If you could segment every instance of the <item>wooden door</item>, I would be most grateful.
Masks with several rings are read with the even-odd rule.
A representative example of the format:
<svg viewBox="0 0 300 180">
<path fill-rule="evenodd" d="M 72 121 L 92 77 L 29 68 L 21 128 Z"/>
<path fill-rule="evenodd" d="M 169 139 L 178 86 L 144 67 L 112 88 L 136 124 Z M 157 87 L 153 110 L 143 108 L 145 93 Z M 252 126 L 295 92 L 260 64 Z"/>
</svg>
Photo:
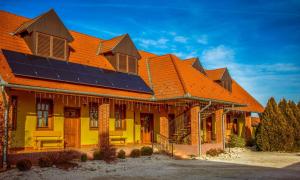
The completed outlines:
<svg viewBox="0 0 300 180">
<path fill-rule="evenodd" d="M 141 122 L 141 139 L 142 143 L 147 144 L 148 144 L 152 143 L 153 139 L 152 139 L 153 137 L 152 136 L 154 123 L 153 120 L 153 114 L 146 113 L 142 113 L 140 114 Z"/>
<path fill-rule="evenodd" d="M 64 131 L 65 147 L 80 147 L 80 108 L 71 108 L 67 107 L 69 108 L 65 108 L 64 113 Z"/>
<path fill-rule="evenodd" d="M 208 117 L 206 120 L 206 133 L 207 131 L 206 135 L 206 139 L 208 143 L 210 143 L 212 139 L 212 117 Z"/>
</svg>

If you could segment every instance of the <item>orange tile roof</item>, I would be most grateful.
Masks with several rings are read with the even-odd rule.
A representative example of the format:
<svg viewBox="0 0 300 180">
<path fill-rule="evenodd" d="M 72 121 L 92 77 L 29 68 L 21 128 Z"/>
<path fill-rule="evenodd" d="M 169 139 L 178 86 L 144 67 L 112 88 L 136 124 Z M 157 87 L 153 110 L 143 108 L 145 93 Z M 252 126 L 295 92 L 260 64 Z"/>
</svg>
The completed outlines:
<svg viewBox="0 0 300 180">
<path fill-rule="evenodd" d="M 57 88 L 67 90 L 73 90 L 103 94 L 119 96 L 125 96 L 150 99 L 152 95 L 140 93 L 118 90 L 112 89 L 87 86 L 53 81 L 33 79 L 18 76 L 14 76 L 4 56 L 1 50 L 0 55 L 0 69 L 1 69 L 0 73 L 2 78 L 7 82 L 15 84 L 32 86 L 48 88 Z M 78 63 L 91 66 L 108 69 L 114 69 L 105 57 L 101 55 L 96 55 L 97 49 L 101 39 L 73 31 L 70 31 L 75 40 L 70 43 L 72 51 L 71 51 L 69 59 L 70 62 Z M 28 20 L 28 18 L 23 17 L 12 14 L 4 11 L 0 11 L 0 17 L 1 21 L 0 30 L 0 49 L 5 49 L 24 53 L 28 54 L 32 54 L 30 50 L 22 37 L 16 36 L 11 35 L 10 33 L 17 29 L 20 25 Z"/>
<path fill-rule="evenodd" d="M 100 53 L 100 54 L 112 51 L 121 41 L 127 34 L 123 34 L 125 35 L 121 35 L 108 40 L 102 40 L 99 45 L 99 48 L 98 53 Z"/>
<path fill-rule="evenodd" d="M 263 106 L 254 98 L 244 89 L 234 80 L 232 80 L 232 90 L 231 95 L 238 99 L 238 102 L 242 104 L 247 104 L 247 107 L 243 107 L 235 108 L 238 110 L 252 112 L 263 112 L 264 110 Z M 216 77 L 220 77 L 220 74 L 223 74 L 225 69 L 227 68 L 219 68 L 221 69 L 210 70 L 206 70 L 208 77 L 215 81 Z"/>
<path fill-rule="evenodd" d="M 206 75 L 211 79 L 216 81 L 217 80 L 221 80 L 223 76 L 224 72 L 225 74 L 226 68 L 220 68 L 218 69 L 210 70 L 206 70 L 204 71 L 208 74 Z"/>
</svg>

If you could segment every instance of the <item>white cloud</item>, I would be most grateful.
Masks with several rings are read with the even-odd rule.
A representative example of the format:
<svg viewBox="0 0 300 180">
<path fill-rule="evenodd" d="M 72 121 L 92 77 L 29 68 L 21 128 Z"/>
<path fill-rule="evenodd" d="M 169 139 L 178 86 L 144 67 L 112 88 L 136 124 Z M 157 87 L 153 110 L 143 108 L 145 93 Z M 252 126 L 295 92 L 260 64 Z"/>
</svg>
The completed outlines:
<svg viewBox="0 0 300 180">
<path fill-rule="evenodd" d="M 175 36 L 174 39 L 174 41 L 182 43 L 186 43 L 188 39 L 189 38 L 187 38 L 183 36 Z"/>
<path fill-rule="evenodd" d="M 197 51 L 192 51 L 188 53 L 182 52 L 176 52 L 178 51 L 171 53 L 174 54 L 182 59 L 186 59 L 194 57 L 197 55 Z"/>
<path fill-rule="evenodd" d="M 201 36 L 197 38 L 197 42 L 200 44 L 206 45 L 208 42 L 207 36 L 206 35 L 202 35 L 204 36 Z"/>
<path fill-rule="evenodd" d="M 160 48 L 164 48 L 168 47 L 166 45 L 169 40 L 165 38 L 161 38 L 156 40 L 150 39 L 146 39 L 140 38 L 142 39 L 136 39 L 137 42 L 138 40 L 139 45 L 145 48 L 148 48 L 150 46 L 155 46 Z"/>
<path fill-rule="evenodd" d="M 257 98 L 264 106 L 270 96 L 275 96 L 278 100 L 284 96 L 291 99 L 300 98 L 298 87 L 300 86 L 300 67 L 294 64 L 288 63 L 284 63 L 268 64 L 264 63 L 260 64 L 246 64 L 237 62 L 234 49 L 232 49 L 223 45 L 219 45 L 219 46 L 207 49 L 203 51 L 201 58 L 202 63 L 205 65 L 205 68 L 210 69 L 216 68 L 227 67 L 232 77 L 248 91 L 252 95 Z"/>
</svg>

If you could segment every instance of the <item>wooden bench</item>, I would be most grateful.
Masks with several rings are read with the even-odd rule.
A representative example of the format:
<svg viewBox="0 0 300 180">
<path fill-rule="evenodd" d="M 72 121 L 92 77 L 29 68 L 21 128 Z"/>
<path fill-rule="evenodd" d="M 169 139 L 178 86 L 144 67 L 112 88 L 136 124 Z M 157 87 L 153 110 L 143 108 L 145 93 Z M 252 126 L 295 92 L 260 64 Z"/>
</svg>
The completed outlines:
<svg viewBox="0 0 300 180">
<path fill-rule="evenodd" d="M 120 143 L 125 144 L 126 142 L 126 137 L 123 137 L 123 131 L 110 131 L 109 134 L 109 138 L 110 142 L 114 142 L 116 141 Z"/>
<path fill-rule="evenodd" d="M 34 147 L 35 149 L 39 149 L 43 148 L 43 143 L 46 142 L 56 142 L 56 146 L 53 147 L 55 148 L 59 148 L 64 147 L 64 142 L 63 135 L 61 131 L 33 131 L 32 134 L 33 140 L 35 143 L 34 142 Z"/>
</svg>

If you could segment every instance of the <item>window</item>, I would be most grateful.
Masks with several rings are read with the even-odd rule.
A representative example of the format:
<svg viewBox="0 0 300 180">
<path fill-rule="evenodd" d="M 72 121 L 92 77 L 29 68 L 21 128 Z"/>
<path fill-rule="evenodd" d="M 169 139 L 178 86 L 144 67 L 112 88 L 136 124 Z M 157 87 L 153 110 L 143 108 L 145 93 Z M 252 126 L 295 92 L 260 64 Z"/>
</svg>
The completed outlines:
<svg viewBox="0 0 300 180">
<path fill-rule="evenodd" d="M 135 73 L 136 75 L 137 71 L 137 61 L 135 57 L 129 56 L 128 57 L 128 72 L 133 73 Z"/>
<path fill-rule="evenodd" d="M 18 100 L 17 96 L 12 96 L 11 102 L 12 106 L 12 130 L 16 130 L 17 126 L 17 110 Z"/>
<path fill-rule="evenodd" d="M 98 104 L 96 103 L 90 103 L 89 106 L 89 110 L 90 124 L 90 128 L 98 128 Z"/>
<path fill-rule="evenodd" d="M 230 115 L 226 115 L 226 129 L 229 130 L 231 129 L 231 126 Z"/>
<path fill-rule="evenodd" d="M 37 34 L 36 39 L 37 37 L 36 46 L 36 54 L 39 55 L 47 57 L 52 57 L 62 59 L 66 59 L 66 55 L 67 43 L 65 39 L 60 38 L 52 36 L 37 32 Z"/>
<path fill-rule="evenodd" d="M 36 109 L 37 107 L 37 127 L 40 128 L 51 128 L 51 122 L 53 110 L 53 101 L 48 99 L 37 99 L 37 104 Z"/>
<path fill-rule="evenodd" d="M 126 128 L 126 105 L 115 105 L 115 129 L 118 130 L 125 130 Z"/>
<path fill-rule="evenodd" d="M 119 54 L 119 70 L 125 72 L 127 72 L 127 56 L 122 54 Z"/>
</svg>

